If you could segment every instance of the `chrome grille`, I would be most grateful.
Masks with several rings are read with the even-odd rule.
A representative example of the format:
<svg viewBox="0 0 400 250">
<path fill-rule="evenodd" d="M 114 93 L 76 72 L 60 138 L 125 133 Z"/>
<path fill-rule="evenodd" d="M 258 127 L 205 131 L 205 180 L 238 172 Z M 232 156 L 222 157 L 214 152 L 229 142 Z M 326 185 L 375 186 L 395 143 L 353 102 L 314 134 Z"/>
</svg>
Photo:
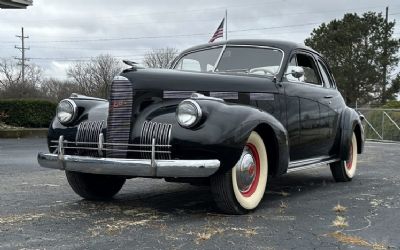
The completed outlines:
<svg viewBox="0 0 400 250">
<path fill-rule="evenodd" d="M 95 150 L 85 149 L 85 147 L 90 148 L 97 148 L 97 146 L 92 143 L 97 143 L 99 140 L 99 136 L 103 129 L 105 124 L 105 121 L 88 121 L 86 122 L 81 122 L 78 127 L 76 137 L 76 144 L 83 148 L 78 148 L 77 151 L 78 155 L 80 155 L 98 157 L 102 154 L 100 150 L 100 152 Z M 89 144 L 83 144 L 83 142 L 87 143 Z"/>
<path fill-rule="evenodd" d="M 109 101 L 109 113 L 107 123 L 107 131 L 106 140 L 108 145 L 105 147 L 110 150 L 107 150 L 106 153 L 107 157 L 120 158 L 125 158 L 127 155 L 128 146 L 126 144 L 129 144 L 131 125 L 131 118 L 132 110 L 133 94 L 132 84 L 127 80 L 114 80 L 111 87 L 111 91 Z M 125 145 L 111 145 L 113 144 L 125 144 Z"/>
<path fill-rule="evenodd" d="M 151 145 L 154 137 L 156 148 L 161 152 L 159 153 L 156 152 L 156 159 L 170 159 L 172 154 L 168 151 L 170 147 L 171 133 L 172 125 L 168 124 L 145 121 L 142 127 L 141 134 L 140 145 Z M 150 159 L 152 153 L 146 152 L 146 148 L 141 148 L 144 152 L 141 153 L 141 157 L 145 159 Z"/>
</svg>

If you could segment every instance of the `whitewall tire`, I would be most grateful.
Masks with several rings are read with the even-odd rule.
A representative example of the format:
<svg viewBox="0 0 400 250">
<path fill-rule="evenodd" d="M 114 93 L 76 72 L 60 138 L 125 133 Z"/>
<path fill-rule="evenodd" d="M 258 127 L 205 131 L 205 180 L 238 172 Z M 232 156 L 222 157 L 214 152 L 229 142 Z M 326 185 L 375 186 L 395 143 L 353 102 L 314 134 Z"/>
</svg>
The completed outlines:
<svg viewBox="0 0 400 250">
<path fill-rule="evenodd" d="M 217 174 L 211 178 L 211 186 L 214 198 L 218 206 L 223 212 L 231 214 L 244 214 L 256 208 L 262 200 L 266 189 L 268 173 L 268 161 L 266 148 L 262 139 L 258 133 L 253 131 L 250 135 L 247 141 L 242 154 L 238 162 L 233 168 L 226 172 Z"/>
<path fill-rule="evenodd" d="M 335 181 L 340 182 L 342 182 L 351 181 L 355 175 L 357 167 L 357 160 L 358 155 L 357 151 L 358 151 L 357 139 L 355 134 L 353 131 L 351 142 L 349 149 L 349 157 L 348 161 L 342 161 L 336 162 L 331 164 L 330 168 Z"/>
</svg>

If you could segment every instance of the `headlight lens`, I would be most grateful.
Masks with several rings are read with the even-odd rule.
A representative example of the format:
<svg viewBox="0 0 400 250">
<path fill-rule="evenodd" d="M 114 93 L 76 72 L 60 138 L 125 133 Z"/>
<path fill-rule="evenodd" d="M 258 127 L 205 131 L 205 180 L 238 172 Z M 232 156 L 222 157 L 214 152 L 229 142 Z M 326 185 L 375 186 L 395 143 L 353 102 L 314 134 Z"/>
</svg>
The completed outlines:
<svg viewBox="0 0 400 250">
<path fill-rule="evenodd" d="M 195 126 L 200 120 L 202 113 L 201 109 L 198 103 L 192 100 L 183 100 L 179 105 L 176 112 L 177 120 L 179 124 L 183 127 L 188 128 Z"/>
<path fill-rule="evenodd" d="M 73 100 L 69 99 L 65 99 L 61 101 L 60 102 L 57 107 L 57 117 L 60 123 L 64 125 L 65 125 L 72 122 L 75 119 L 77 111 L 77 106 L 75 102 Z"/>
</svg>

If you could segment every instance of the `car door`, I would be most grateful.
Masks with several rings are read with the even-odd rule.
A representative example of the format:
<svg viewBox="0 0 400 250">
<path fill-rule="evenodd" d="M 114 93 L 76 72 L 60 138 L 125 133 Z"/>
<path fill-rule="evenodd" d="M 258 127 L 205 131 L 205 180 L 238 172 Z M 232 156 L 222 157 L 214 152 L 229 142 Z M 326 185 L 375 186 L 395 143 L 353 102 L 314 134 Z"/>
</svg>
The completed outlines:
<svg viewBox="0 0 400 250">
<path fill-rule="evenodd" d="M 333 150 L 335 139 L 339 130 L 339 115 L 342 111 L 343 107 L 345 107 L 343 98 L 338 91 L 333 77 L 329 68 L 324 60 L 320 57 L 316 55 L 316 58 L 323 83 L 323 87 L 321 91 L 323 94 L 318 101 L 320 109 L 320 121 L 321 129 L 325 131 L 325 135 L 328 131 L 327 138 L 321 144 L 321 149 L 325 154 L 330 155 L 334 154 Z"/>
<path fill-rule="evenodd" d="M 321 146 L 329 135 L 329 131 L 324 130 L 320 118 L 320 108 L 319 101 L 323 96 L 323 83 L 320 76 L 317 64 L 314 57 L 310 52 L 300 50 L 294 52 L 291 56 L 285 75 L 283 84 L 285 91 L 287 110 L 287 128 L 289 136 L 290 150 L 290 155 L 291 161 L 314 158 L 325 155 L 324 150 L 321 150 Z M 301 66 L 304 70 L 304 76 L 298 79 L 294 78 L 290 73 L 293 66 Z"/>
</svg>

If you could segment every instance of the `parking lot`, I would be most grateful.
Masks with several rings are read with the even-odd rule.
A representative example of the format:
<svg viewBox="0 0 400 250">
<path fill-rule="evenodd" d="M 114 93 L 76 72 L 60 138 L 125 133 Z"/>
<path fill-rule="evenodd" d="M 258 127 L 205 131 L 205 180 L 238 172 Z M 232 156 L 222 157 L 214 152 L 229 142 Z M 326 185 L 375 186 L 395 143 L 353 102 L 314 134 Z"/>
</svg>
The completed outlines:
<svg viewBox="0 0 400 250">
<path fill-rule="evenodd" d="M 351 183 L 334 183 L 328 168 L 300 172 L 286 175 L 271 181 L 263 202 L 256 212 L 243 216 L 230 216 L 219 214 L 213 202 L 209 188 L 182 184 L 168 183 L 163 180 L 144 179 L 140 178 L 128 180 L 121 192 L 111 202 L 88 202 L 75 195 L 70 188 L 62 171 L 50 170 L 39 168 L 36 159 L 37 151 L 47 151 L 45 139 L 0 139 L 0 249 L 117 249 L 121 248 L 138 249 L 348 249 L 400 249 L 400 144 L 367 143 L 365 154 L 359 158 L 358 175 Z"/>
</svg>

